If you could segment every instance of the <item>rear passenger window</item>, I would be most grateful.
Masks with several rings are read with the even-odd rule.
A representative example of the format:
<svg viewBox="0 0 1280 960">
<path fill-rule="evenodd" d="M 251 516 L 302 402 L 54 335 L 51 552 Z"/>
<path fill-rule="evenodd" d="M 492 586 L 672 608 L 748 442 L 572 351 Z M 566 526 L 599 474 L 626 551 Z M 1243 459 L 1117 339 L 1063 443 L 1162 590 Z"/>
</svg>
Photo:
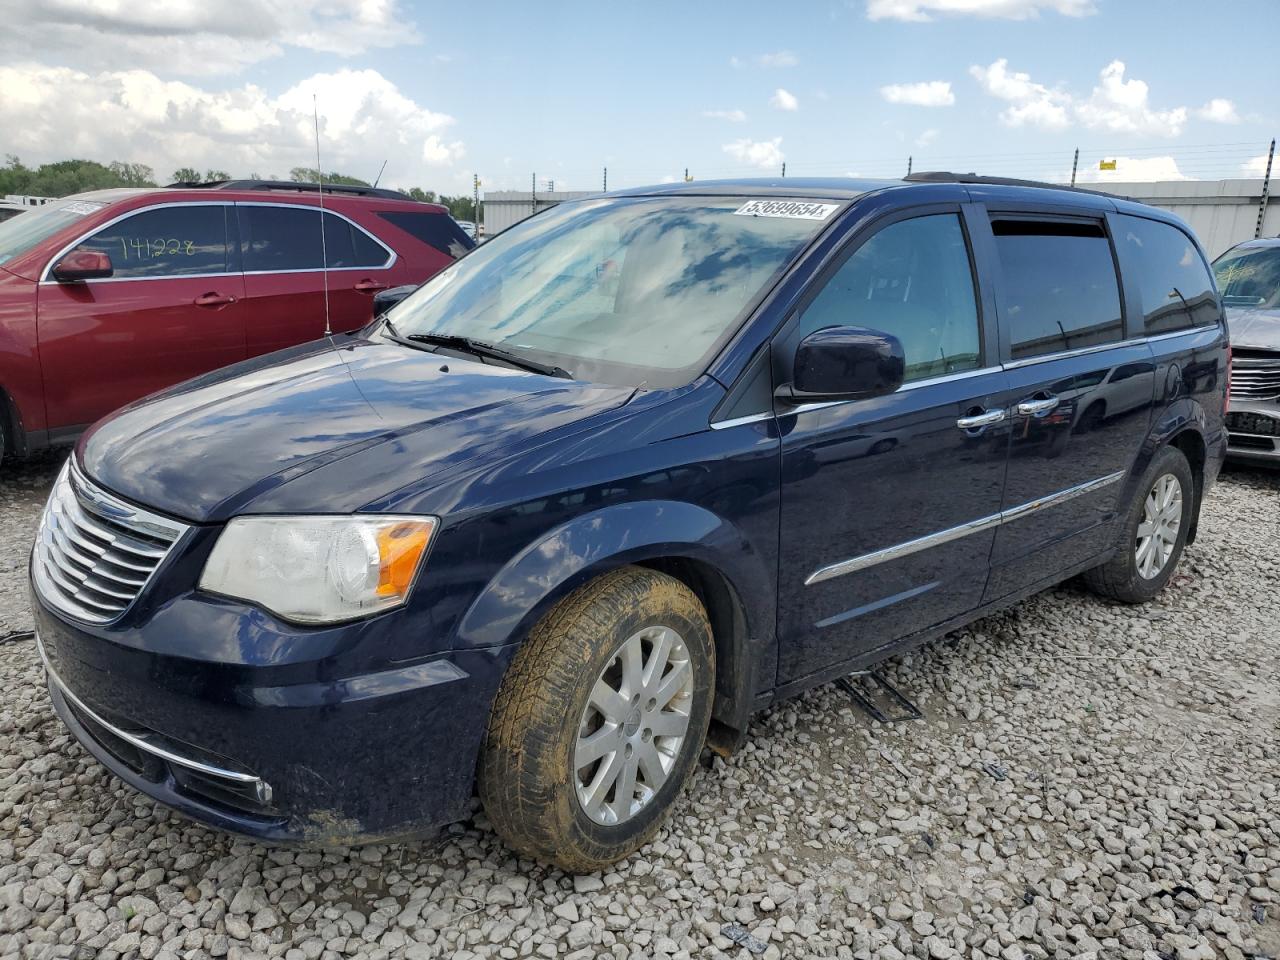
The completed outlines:
<svg viewBox="0 0 1280 960">
<path fill-rule="evenodd" d="M 1136 281 L 1141 294 L 1146 334 L 1155 334 L 1217 323 L 1219 312 L 1209 272 L 1195 244 L 1179 229 L 1169 224 L 1137 217 L 1122 215 L 1116 218 L 1122 225 L 1119 239 L 1124 250 L 1123 262 L 1137 270 Z"/>
<path fill-rule="evenodd" d="M 218 204 L 198 204 L 155 208 L 139 212 L 105 228 L 81 243 L 81 247 L 105 253 L 111 258 L 114 278 L 152 278 L 225 273 L 236 269 L 228 260 L 226 218 L 229 206 Z"/>
<path fill-rule="evenodd" d="M 237 207 L 238 212 L 244 267 L 247 272 L 271 272 L 319 270 L 326 264 L 331 269 L 368 267 L 377 268 L 385 266 L 390 258 L 389 251 L 359 228 L 342 217 L 312 206 L 266 206 L 240 203 Z M 324 218 L 324 242 L 322 247 L 320 229 L 322 214 Z"/>
<path fill-rule="evenodd" d="M 1005 315 L 1001 318 L 1010 330 L 1011 356 L 1015 360 L 1077 349 L 1124 339 L 1119 289 L 1110 243 L 1099 223 L 1043 221 L 1009 218 L 991 221 L 1002 269 Z"/>
<path fill-rule="evenodd" d="M 887 226 L 863 243 L 832 277 L 800 316 L 800 336 L 831 326 L 857 326 L 892 334 L 902 342 L 906 360 L 906 381 L 916 380 L 979 367 L 980 337 L 973 278 L 965 236 L 957 215 L 944 213 L 905 220 Z"/>
<path fill-rule="evenodd" d="M 451 217 L 441 213 L 398 211 L 388 211 L 377 214 L 381 218 L 442 253 L 456 259 L 474 247 L 474 241 Z"/>
</svg>

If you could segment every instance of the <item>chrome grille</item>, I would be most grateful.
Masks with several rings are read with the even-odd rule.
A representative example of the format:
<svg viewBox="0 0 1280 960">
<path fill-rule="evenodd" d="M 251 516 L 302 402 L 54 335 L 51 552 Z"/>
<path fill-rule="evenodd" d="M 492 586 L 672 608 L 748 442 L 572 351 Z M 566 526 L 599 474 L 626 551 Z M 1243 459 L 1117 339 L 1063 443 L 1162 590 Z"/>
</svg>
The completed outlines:
<svg viewBox="0 0 1280 960">
<path fill-rule="evenodd" d="M 1271 401 L 1280 399 L 1280 353 L 1238 350 L 1233 352 L 1230 384 L 1232 399 Z"/>
<path fill-rule="evenodd" d="M 188 528 L 182 524 L 121 501 L 88 481 L 70 459 L 58 476 L 42 515 L 32 556 L 32 577 L 42 598 L 52 606 L 72 616 L 93 623 L 110 623 L 122 615 L 131 605 L 174 544 Z"/>
</svg>

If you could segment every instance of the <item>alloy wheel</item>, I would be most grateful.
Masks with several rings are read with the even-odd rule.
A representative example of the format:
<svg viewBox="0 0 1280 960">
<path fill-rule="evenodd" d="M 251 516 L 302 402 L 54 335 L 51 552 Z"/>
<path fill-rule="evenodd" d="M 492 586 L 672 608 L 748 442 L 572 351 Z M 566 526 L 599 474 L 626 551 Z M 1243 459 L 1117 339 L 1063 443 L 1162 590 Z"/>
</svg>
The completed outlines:
<svg viewBox="0 0 1280 960">
<path fill-rule="evenodd" d="M 1144 501 L 1143 515 L 1137 529 L 1135 548 L 1135 559 L 1139 574 L 1146 579 L 1155 579 L 1166 566 L 1174 550 L 1182 520 L 1183 491 L 1179 480 L 1173 474 L 1165 474 L 1158 478 Z"/>
<path fill-rule="evenodd" d="M 634 817 L 659 791 L 675 766 L 688 732 L 694 687 L 693 667 L 685 641 L 674 629 L 654 624 L 637 631 L 624 641 L 597 677 L 580 720 L 573 762 L 575 787 L 581 808 L 594 822 L 613 826 Z"/>
</svg>

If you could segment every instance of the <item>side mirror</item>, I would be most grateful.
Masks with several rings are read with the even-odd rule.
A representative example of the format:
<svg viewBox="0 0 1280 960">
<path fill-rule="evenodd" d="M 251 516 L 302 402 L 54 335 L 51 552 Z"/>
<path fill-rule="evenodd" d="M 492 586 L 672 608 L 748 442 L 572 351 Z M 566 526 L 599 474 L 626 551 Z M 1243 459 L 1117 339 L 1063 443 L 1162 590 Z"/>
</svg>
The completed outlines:
<svg viewBox="0 0 1280 960">
<path fill-rule="evenodd" d="M 403 285 L 383 290 L 374 295 L 372 305 L 373 319 L 378 318 L 407 297 L 417 289 L 417 285 Z"/>
<path fill-rule="evenodd" d="M 905 356 L 901 342 L 892 335 L 859 327 L 839 326 L 815 331 L 803 339 L 797 348 L 792 382 L 779 387 L 778 396 L 793 403 L 864 399 L 892 393 L 902 385 L 905 372 Z"/>
<path fill-rule="evenodd" d="M 62 257 L 53 267 L 51 273 L 54 279 L 60 282 L 74 282 L 111 277 L 113 273 L 113 264 L 107 253 L 81 247 L 72 250 Z"/>
</svg>

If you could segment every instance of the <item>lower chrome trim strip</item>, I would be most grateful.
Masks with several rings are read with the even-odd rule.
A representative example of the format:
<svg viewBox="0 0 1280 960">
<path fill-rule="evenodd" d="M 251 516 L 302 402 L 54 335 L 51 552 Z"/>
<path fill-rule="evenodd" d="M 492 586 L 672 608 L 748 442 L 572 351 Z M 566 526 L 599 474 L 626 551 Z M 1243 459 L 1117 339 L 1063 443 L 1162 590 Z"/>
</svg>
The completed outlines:
<svg viewBox="0 0 1280 960">
<path fill-rule="evenodd" d="M 1065 502 L 1118 482 L 1125 477 L 1125 471 L 1118 472 L 1077 485 L 1000 512 L 982 517 L 966 523 L 912 540 L 855 557 L 820 568 L 809 575 L 803 583 L 808 586 L 851 573 L 882 563 L 900 558 L 1014 521 L 1036 511 Z"/>
<path fill-rule="evenodd" d="M 255 785 L 263 802 L 271 802 L 271 788 L 265 781 L 254 775 L 220 768 L 191 759 L 154 744 L 107 721 L 90 708 L 70 690 L 53 669 L 49 661 L 38 633 L 35 638 L 37 649 L 50 682 L 57 687 L 59 693 L 80 711 L 114 736 L 140 750 L 173 764 L 207 775 L 243 784 Z"/>
</svg>

